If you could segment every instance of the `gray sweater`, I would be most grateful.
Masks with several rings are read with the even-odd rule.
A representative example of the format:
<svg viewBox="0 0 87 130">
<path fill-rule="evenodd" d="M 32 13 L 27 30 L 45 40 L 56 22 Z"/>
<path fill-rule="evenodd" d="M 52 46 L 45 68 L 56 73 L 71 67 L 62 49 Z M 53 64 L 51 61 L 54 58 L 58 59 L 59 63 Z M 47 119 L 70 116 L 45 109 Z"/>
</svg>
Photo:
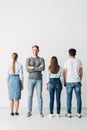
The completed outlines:
<svg viewBox="0 0 87 130">
<path fill-rule="evenodd" d="M 43 58 L 39 57 L 35 58 L 31 57 L 27 59 L 26 62 L 26 66 L 32 66 L 35 68 L 31 70 L 32 69 L 27 69 L 27 71 L 29 74 L 28 78 L 31 79 L 42 80 L 42 71 L 46 70 L 45 69 L 45 62 Z M 44 67 L 38 67 L 42 64 L 44 64 Z"/>
</svg>

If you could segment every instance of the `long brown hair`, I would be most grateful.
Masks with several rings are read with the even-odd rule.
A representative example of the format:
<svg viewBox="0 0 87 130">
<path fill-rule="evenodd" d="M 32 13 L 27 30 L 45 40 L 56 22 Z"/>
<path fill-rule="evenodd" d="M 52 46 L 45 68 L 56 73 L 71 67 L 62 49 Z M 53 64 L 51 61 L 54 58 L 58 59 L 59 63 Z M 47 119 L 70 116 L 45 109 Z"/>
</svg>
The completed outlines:
<svg viewBox="0 0 87 130">
<path fill-rule="evenodd" d="M 12 74 L 15 74 L 15 61 L 17 60 L 18 56 L 18 54 L 14 52 L 13 54 L 12 52 L 12 60 L 13 58 L 12 63 Z"/>
<path fill-rule="evenodd" d="M 60 65 L 59 67 L 58 61 L 56 56 L 52 56 L 54 57 L 51 57 L 49 69 L 51 72 L 51 73 L 55 74 L 58 73 L 59 69 Z"/>
</svg>

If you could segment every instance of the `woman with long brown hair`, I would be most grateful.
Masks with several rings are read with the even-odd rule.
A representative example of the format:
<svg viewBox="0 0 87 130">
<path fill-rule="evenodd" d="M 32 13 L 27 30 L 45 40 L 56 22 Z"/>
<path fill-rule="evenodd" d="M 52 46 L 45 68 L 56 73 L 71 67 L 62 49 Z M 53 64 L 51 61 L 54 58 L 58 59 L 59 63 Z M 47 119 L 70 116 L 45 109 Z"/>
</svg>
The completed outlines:
<svg viewBox="0 0 87 130">
<path fill-rule="evenodd" d="M 49 116 L 52 117 L 53 117 L 54 102 L 54 96 L 56 92 L 56 101 L 57 107 L 56 105 L 57 109 L 57 117 L 60 117 L 61 101 L 60 102 L 61 98 L 61 93 L 63 81 L 63 69 L 59 66 L 58 62 L 57 57 L 53 56 L 52 58 L 51 56 L 50 65 L 48 69 L 47 82 L 47 89 L 49 90 L 50 102 L 50 112 Z"/>
<path fill-rule="evenodd" d="M 7 77 L 8 85 L 8 89 L 9 95 L 10 105 L 11 113 L 9 113 L 13 116 L 14 115 L 19 115 L 18 111 L 19 107 L 19 99 L 21 99 L 21 91 L 23 88 L 23 67 L 18 61 L 17 63 L 18 55 L 17 53 L 12 53 L 11 58 L 12 56 L 12 61 L 9 66 L 8 69 L 8 79 Z M 14 111 L 14 105 L 15 107 L 15 114 Z"/>
</svg>

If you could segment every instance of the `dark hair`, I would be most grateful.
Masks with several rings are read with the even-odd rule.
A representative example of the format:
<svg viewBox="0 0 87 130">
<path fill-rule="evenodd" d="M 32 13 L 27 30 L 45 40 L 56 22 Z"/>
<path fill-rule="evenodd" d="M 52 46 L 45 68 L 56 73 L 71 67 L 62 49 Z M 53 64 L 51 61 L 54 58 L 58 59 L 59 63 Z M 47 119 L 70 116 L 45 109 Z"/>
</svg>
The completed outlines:
<svg viewBox="0 0 87 130">
<path fill-rule="evenodd" d="M 55 74 L 58 73 L 59 69 L 60 66 L 59 66 L 57 58 L 54 56 L 52 57 L 51 57 L 49 69 L 51 72 L 51 73 Z"/>
<path fill-rule="evenodd" d="M 39 46 L 37 45 L 33 45 L 32 48 L 33 50 L 34 47 L 38 49 L 39 52 Z"/>
<path fill-rule="evenodd" d="M 72 49 L 68 49 L 70 50 L 68 51 L 71 57 L 72 55 L 74 57 L 76 54 L 76 50 L 74 48 L 70 48 Z"/>
</svg>

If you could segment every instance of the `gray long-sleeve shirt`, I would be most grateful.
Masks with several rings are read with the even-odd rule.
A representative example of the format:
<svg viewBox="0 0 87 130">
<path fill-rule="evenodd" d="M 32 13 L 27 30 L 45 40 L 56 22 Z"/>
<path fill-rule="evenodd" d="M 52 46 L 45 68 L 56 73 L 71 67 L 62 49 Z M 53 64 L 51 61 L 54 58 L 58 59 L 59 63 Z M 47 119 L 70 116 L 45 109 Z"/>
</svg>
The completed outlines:
<svg viewBox="0 0 87 130">
<path fill-rule="evenodd" d="M 26 62 L 26 66 L 32 66 L 35 68 L 33 69 L 27 69 L 27 71 L 29 74 L 28 78 L 31 79 L 41 80 L 42 78 L 42 71 L 46 70 L 45 69 L 45 62 L 43 58 L 39 57 L 35 58 L 31 57 L 27 59 Z M 43 67 L 39 67 L 42 63 L 44 66 Z"/>
</svg>

